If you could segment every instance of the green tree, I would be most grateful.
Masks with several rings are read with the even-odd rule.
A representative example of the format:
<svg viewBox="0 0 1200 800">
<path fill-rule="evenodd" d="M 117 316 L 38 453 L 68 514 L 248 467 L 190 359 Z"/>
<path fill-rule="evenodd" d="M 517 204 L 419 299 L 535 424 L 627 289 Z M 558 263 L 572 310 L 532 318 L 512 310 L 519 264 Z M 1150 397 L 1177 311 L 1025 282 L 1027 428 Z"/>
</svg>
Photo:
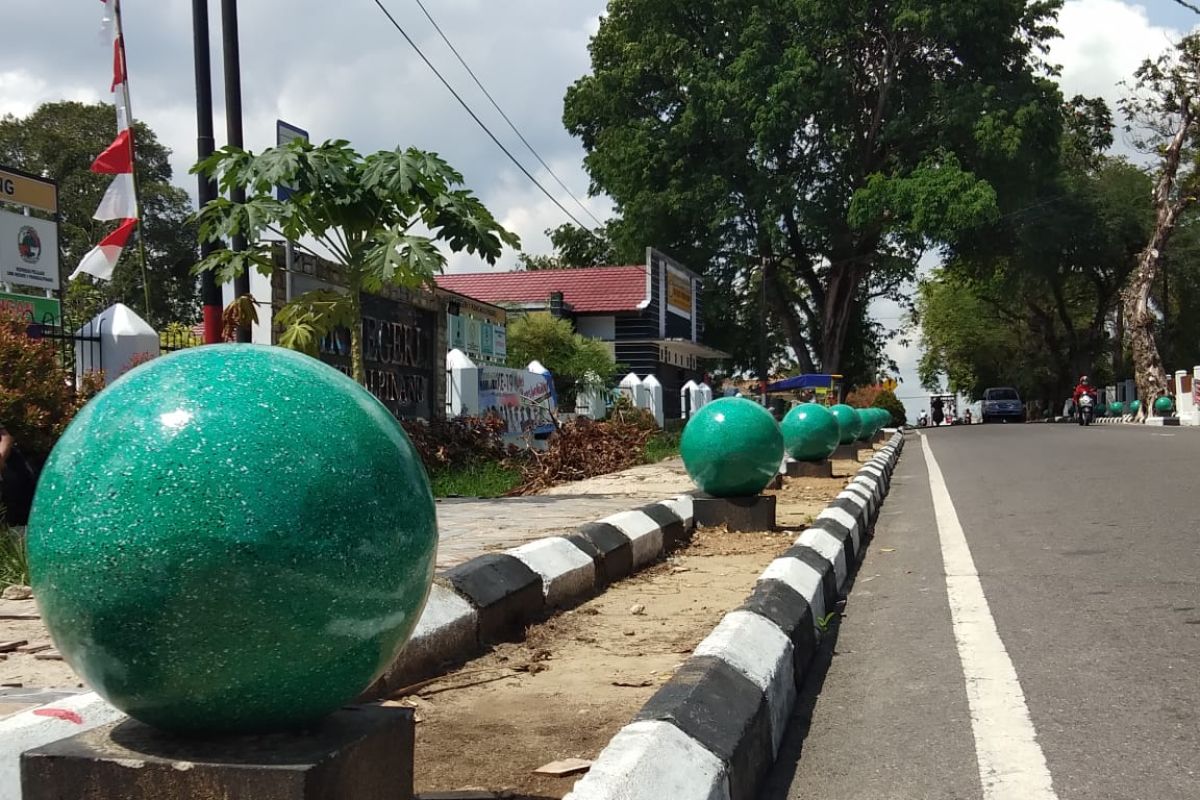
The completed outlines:
<svg viewBox="0 0 1200 800">
<path fill-rule="evenodd" d="M 58 102 L 44 104 L 22 120 L 10 115 L 0 119 L 0 163 L 58 181 L 61 225 L 59 235 L 64 271 L 68 274 L 90 249 L 116 225 L 91 218 L 112 178 L 89 171 L 96 156 L 111 144 L 117 130 L 113 105 Z M 190 270 L 197 260 L 196 227 L 189 221 L 192 206 L 186 192 L 172 185 L 171 152 L 143 122 L 134 124 L 136 168 L 140 191 L 150 289 L 150 309 L 147 321 L 158 328 L 172 321 L 193 323 L 199 315 L 199 292 Z M 74 320 L 86 320 L 110 303 L 119 301 L 143 313 L 145 306 L 143 277 L 135 247 L 124 254 L 111 282 L 98 282 L 84 275 L 65 288 L 67 309 Z"/>
<path fill-rule="evenodd" d="M 553 374 L 560 404 L 565 408 L 573 408 L 578 391 L 592 384 L 607 384 L 618 370 L 610 347 L 602 341 L 585 337 L 575 332 L 570 322 L 543 312 L 517 317 L 509 322 L 507 334 L 508 365 L 515 368 L 523 368 L 536 359 Z"/>
<path fill-rule="evenodd" d="M 1145 416 L 1156 400 L 1169 393 L 1169 382 L 1156 339 L 1159 318 L 1150 303 L 1153 287 L 1161 271 L 1162 261 L 1181 218 L 1200 196 L 1200 35 L 1191 34 L 1158 59 L 1146 59 L 1136 72 L 1129 94 L 1122 102 L 1122 109 L 1130 123 L 1127 129 L 1135 134 L 1135 144 L 1160 156 L 1153 193 L 1155 221 L 1122 298 L 1125 329 L 1130 343 L 1139 398 L 1142 402 L 1141 416 Z"/>
<path fill-rule="evenodd" d="M 363 157 L 342 140 L 316 145 L 298 140 L 257 154 L 226 146 L 192 170 L 218 177 L 224 191 L 236 186 L 246 190 L 247 200 L 241 204 L 222 198 L 208 204 L 199 214 L 201 236 L 214 241 L 241 234 L 251 243 L 245 252 L 218 251 L 200 262 L 196 270 L 213 270 L 222 283 L 253 268 L 267 275 L 273 270 L 272 243 L 263 236 L 272 231 L 294 242 L 314 240 L 343 268 L 345 291 L 311 291 L 293 299 L 274 319 L 284 328 L 279 344 L 315 355 L 320 340 L 338 326 L 351 329 L 352 373 L 356 381 L 364 382 L 361 299 L 363 292 L 378 292 L 385 286 L 414 288 L 431 284 L 446 262 L 438 243 L 455 252 L 468 251 L 494 264 L 505 245 L 519 247 L 517 236 L 505 230 L 473 194 L 462 187 L 463 177 L 435 154 L 412 148 L 378 152 Z M 274 186 L 294 186 L 290 199 L 276 200 Z"/>
<path fill-rule="evenodd" d="M 519 258 L 520 267 L 528 271 L 615 265 L 630 258 L 620 259 L 606 227 L 590 230 L 569 223 L 545 230 L 545 234 L 549 237 L 554 251 L 552 255 L 533 255 L 522 253 Z M 634 255 L 635 263 L 643 260 Z"/>
<path fill-rule="evenodd" d="M 614 198 L 620 220 L 613 228 L 617 247 L 653 244 L 705 272 L 717 297 L 745 293 L 755 272 L 763 272 L 773 323 L 784 331 L 801 367 L 841 372 L 865 306 L 878 296 L 896 297 L 927 248 L 952 241 L 964 230 L 1017 206 L 1044 165 L 1057 157 L 1061 96 L 1041 62 L 1060 0 L 952 4 L 941 0 L 899 0 L 885 4 L 863 0 L 720 0 L 667 4 L 652 0 L 613 0 L 590 47 L 592 70 L 567 90 L 564 123 L 582 141 L 594 186 Z M 709 328 L 724 317 L 723 306 L 710 307 Z"/>
</svg>

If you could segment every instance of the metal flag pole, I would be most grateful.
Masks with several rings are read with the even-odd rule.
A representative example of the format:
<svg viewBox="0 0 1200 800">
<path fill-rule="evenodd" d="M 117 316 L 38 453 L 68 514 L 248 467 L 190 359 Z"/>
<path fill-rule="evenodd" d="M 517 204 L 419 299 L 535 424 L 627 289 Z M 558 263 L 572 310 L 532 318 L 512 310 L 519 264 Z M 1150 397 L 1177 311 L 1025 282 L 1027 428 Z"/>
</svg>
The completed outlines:
<svg viewBox="0 0 1200 800">
<path fill-rule="evenodd" d="M 237 0 L 221 0 L 223 54 L 224 58 L 224 77 L 227 129 L 227 145 L 241 149 L 244 143 L 243 136 L 242 101 L 240 73 L 240 57 Z M 248 270 L 234 279 L 233 292 L 236 299 L 250 295 L 250 275 Z M 247 239 L 242 233 L 231 237 L 231 249 L 236 252 L 246 251 Z M 250 342 L 250 323 L 243 322 L 237 329 L 237 342 Z M 230 189 L 230 200 L 234 203 L 245 203 L 246 191 L 241 187 L 235 186 Z"/>
<path fill-rule="evenodd" d="M 144 291 L 145 314 L 149 323 L 151 314 L 150 290 L 145 242 L 145 233 L 144 220 L 145 210 L 141 202 L 141 195 L 136 162 L 136 143 L 133 134 L 133 117 L 130 97 L 128 64 L 126 54 L 121 7 L 120 0 L 112 0 L 116 40 L 120 59 L 122 83 L 122 96 L 126 117 L 125 121 L 130 131 L 131 165 L 134 196 L 138 211 L 137 224 L 139 255 Z"/>
<path fill-rule="evenodd" d="M 199 162 L 207 159 L 214 151 L 211 68 L 209 46 L 208 0 L 192 0 L 197 120 L 197 149 Z M 215 344 L 221 342 L 221 294 L 212 271 L 206 270 L 199 274 L 203 306 L 204 344 Z M 201 174 L 198 178 L 198 202 L 201 209 L 217 197 L 216 181 Z M 218 243 L 206 240 L 199 244 L 202 259 L 219 249 Z"/>
</svg>

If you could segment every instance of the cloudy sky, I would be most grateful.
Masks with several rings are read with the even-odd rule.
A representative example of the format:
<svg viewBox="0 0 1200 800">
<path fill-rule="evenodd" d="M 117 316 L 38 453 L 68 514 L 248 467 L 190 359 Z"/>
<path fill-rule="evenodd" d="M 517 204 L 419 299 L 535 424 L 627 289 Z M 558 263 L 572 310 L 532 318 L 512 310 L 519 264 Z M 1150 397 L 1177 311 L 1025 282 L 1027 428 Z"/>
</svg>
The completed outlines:
<svg viewBox="0 0 1200 800">
<path fill-rule="evenodd" d="M 566 221 L 565 215 L 497 151 L 370 0 L 245 0 L 240 4 L 246 139 L 252 150 L 273 144 L 275 119 L 284 119 L 310 131 L 314 139 L 347 138 L 362 152 L 402 144 L 435 150 L 449 160 L 506 226 L 518 233 L 530 253 L 549 250 L 542 230 Z M 603 220 L 611 207 L 604 199 L 587 199 L 581 147 L 561 127 L 564 89 L 588 69 L 587 43 L 607 2 L 600 0 L 424 0 L 427 7 L 494 96 L 564 182 Z M 0 54 L 0 113 L 26 114 L 45 100 L 107 100 L 109 55 L 98 35 L 100 4 L 94 0 L 4 0 L 6 29 L 22 35 L 8 37 Z M 1064 92 L 1103 96 L 1112 103 L 1119 97 L 1118 81 L 1128 77 L 1143 58 L 1160 52 L 1200 19 L 1171 0 L 1068 0 L 1059 23 L 1063 34 L 1051 56 L 1063 67 Z M 196 153 L 191 42 L 191 4 L 186 0 L 123 0 L 134 111 L 173 149 L 178 183 L 194 193 L 194 181 L 185 173 Z M 489 126 L 579 218 L 584 215 L 529 155 L 444 46 L 414 0 L 385 0 L 385 4 Z M 902 365 L 907 394 L 919 393 L 912 369 L 915 351 L 895 343 L 891 352 Z M 224 131 L 219 71 L 215 79 L 218 139 Z M 213 45 L 219 44 L 219 2 L 212 1 Z M 450 269 L 461 271 L 479 267 L 468 259 L 454 258 Z M 881 306 L 876 313 L 888 323 L 899 314 L 894 307 Z M 220 66 L 219 48 L 213 47 L 214 66 Z"/>
</svg>

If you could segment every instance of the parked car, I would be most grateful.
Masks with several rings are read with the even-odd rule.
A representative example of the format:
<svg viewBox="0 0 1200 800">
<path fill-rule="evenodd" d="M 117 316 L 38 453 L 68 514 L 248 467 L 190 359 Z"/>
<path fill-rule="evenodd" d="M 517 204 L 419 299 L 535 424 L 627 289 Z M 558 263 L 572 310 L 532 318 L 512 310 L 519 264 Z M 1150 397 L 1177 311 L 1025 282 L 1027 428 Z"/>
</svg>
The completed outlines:
<svg viewBox="0 0 1200 800">
<path fill-rule="evenodd" d="M 993 422 L 1024 422 L 1025 409 L 1018 392 L 1015 388 L 1007 387 L 996 387 L 985 390 L 982 402 L 982 420 L 985 424 Z"/>
</svg>

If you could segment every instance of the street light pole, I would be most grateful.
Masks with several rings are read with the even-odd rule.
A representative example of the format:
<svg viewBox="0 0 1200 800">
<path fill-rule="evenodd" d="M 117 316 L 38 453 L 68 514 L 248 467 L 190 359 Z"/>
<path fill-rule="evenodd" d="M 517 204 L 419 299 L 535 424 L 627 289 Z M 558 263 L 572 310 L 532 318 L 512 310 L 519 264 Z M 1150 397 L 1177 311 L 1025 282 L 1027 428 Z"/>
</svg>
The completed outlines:
<svg viewBox="0 0 1200 800">
<path fill-rule="evenodd" d="M 221 0 L 224 67 L 224 76 L 228 145 L 239 148 L 244 147 L 240 69 L 240 55 L 237 0 Z M 234 296 L 239 299 L 250 295 L 250 274 L 246 271 L 234 279 Z M 249 342 L 251 338 L 250 324 L 244 323 L 237 328 L 237 342 Z M 248 244 L 244 235 L 239 234 L 232 237 L 231 246 L 235 252 L 245 251 Z M 235 203 L 244 203 L 246 199 L 245 188 L 235 187 L 230 190 L 230 200 Z"/>
<path fill-rule="evenodd" d="M 211 67 L 209 52 L 209 33 L 208 0 L 192 0 L 197 121 L 197 146 L 198 160 L 202 161 L 210 156 L 214 150 Z M 221 342 L 221 293 L 212 271 L 203 271 L 200 276 L 201 295 L 203 309 L 204 344 L 215 344 Z M 201 174 L 198 178 L 198 207 L 203 208 L 217 197 L 216 181 Z M 202 241 L 200 245 L 200 253 L 203 258 L 220 248 L 216 242 Z"/>
</svg>

